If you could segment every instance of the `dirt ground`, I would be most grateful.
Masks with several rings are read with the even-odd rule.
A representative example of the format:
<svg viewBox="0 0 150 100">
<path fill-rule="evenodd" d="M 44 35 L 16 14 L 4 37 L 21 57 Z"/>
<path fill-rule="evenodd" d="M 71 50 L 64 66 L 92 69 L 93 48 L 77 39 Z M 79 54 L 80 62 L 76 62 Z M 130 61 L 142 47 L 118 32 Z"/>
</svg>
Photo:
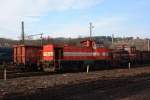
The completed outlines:
<svg viewBox="0 0 150 100">
<path fill-rule="evenodd" d="M 145 67 L 141 68 L 135 68 L 130 70 L 126 69 L 122 69 L 104 70 L 86 73 L 85 72 L 75 73 L 56 74 L 54 75 L 37 76 L 31 77 L 25 77 L 10 79 L 6 81 L 0 80 L 0 95 L 1 99 L 8 100 L 61 100 L 112 100 L 150 100 L 150 67 Z"/>
</svg>

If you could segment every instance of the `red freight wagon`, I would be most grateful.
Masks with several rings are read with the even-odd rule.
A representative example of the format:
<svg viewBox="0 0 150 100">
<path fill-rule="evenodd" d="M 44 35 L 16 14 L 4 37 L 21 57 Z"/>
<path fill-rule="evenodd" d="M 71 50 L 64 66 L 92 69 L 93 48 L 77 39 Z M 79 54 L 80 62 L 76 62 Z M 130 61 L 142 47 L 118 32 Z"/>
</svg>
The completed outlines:
<svg viewBox="0 0 150 100">
<path fill-rule="evenodd" d="M 149 64 L 150 60 L 150 51 L 141 51 L 141 60 L 142 64 Z"/>
<path fill-rule="evenodd" d="M 91 40 L 81 41 L 81 46 L 71 46 L 67 45 L 59 46 L 50 44 L 48 45 L 44 45 L 43 48 L 43 53 L 44 69 L 55 70 L 69 70 L 84 69 L 86 65 L 91 65 L 89 66 L 95 65 L 93 66 L 99 65 L 101 68 L 100 63 L 103 63 L 103 67 L 104 66 L 108 64 L 109 61 L 110 63 L 111 58 L 109 54 L 109 49 L 102 47 L 96 47 L 96 45 L 94 41 Z M 100 64 L 95 64 L 98 63 Z"/>
<path fill-rule="evenodd" d="M 129 62 L 130 58 L 129 56 L 129 52 L 125 50 L 121 49 L 122 50 L 113 50 L 111 51 L 112 63 L 111 65 L 115 67 L 118 66 L 127 66 Z"/>
<path fill-rule="evenodd" d="M 37 69 L 37 65 L 39 65 L 41 61 L 42 57 L 42 47 L 38 46 L 24 45 L 16 45 L 12 48 L 14 48 L 14 63 L 20 67 L 21 68 L 29 69 L 32 70 L 30 69 L 34 70 Z"/>
</svg>

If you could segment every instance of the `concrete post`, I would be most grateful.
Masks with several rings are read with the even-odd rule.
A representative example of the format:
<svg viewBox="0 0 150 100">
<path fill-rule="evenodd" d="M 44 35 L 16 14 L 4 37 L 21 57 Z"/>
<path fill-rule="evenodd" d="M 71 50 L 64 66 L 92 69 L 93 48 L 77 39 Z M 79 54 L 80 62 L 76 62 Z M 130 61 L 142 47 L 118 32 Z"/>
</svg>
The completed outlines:
<svg viewBox="0 0 150 100">
<path fill-rule="evenodd" d="M 87 65 L 87 73 L 89 73 L 89 65 Z"/>
<path fill-rule="evenodd" d="M 7 80 L 7 72 L 5 67 L 4 70 L 4 80 Z"/>
<path fill-rule="evenodd" d="M 129 61 L 128 65 L 129 71 L 131 68 L 131 63 Z"/>
</svg>

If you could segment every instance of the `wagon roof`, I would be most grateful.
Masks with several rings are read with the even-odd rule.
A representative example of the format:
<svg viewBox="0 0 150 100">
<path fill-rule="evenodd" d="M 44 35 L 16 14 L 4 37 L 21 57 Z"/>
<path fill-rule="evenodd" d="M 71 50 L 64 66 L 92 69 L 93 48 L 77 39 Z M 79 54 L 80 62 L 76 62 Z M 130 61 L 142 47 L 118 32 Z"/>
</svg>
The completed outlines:
<svg viewBox="0 0 150 100">
<path fill-rule="evenodd" d="M 19 45 L 15 45 L 12 47 L 19 47 L 17 46 L 22 47 L 41 47 L 43 46 L 31 45 L 26 45 L 23 44 Z"/>
</svg>

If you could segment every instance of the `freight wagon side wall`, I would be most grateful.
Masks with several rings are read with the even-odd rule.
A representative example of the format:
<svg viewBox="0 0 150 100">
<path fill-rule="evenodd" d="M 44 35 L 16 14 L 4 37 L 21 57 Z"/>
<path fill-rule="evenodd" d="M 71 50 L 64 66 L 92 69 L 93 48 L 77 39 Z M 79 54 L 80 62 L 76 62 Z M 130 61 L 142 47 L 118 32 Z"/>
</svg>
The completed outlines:
<svg viewBox="0 0 150 100">
<path fill-rule="evenodd" d="M 112 65 L 115 66 L 127 66 L 130 60 L 129 53 L 126 51 L 121 51 L 119 50 L 115 51 L 115 49 L 112 53 Z"/>
<path fill-rule="evenodd" d="M 17 47 L 15 45 L 13 48 L 13 61 L 16 65 L 17 61 Z"/>
<path fill-rule="evenodd" d="M 141 54 L 141 60 L 143 64 L 150 64 L 150 52 L 148 51 L 142 51 Z"/>
<path fill-rule="evenodd" d="M 25 65 L 31 63 L 36 63 L 41 60 L 41 54 L 42 56 L 41 52 L 42 48 L 40 47 L 31 46 L 17 45 L 19 46 L 14 46 L 14 63 L 19 64 L 24 64 Z"/>
<path fill-rule="evenodd" d="M 35 50 L 33 47 L 26 47 L 26 51 L 25 55 L 26 63 L 29 64 L 31 62 L 36 62 L 34 60 L 36 59 L 33 58 L 34 56 L 33 57 Z M 36 56 L 35 55 L 35 57 L 36 57 Z"/>
<path fill-rule="evenodd" d="M 32 64 L 36 64 L 41 61 L 41 54 L 42 56 L 41 52 L 42 48 L 40 47 L 34 47 L 30 46 L 32 47 L 28 46 L 24 49 L 26 49 L 25 54 L 25 63 L 27 63 L 28 65 L 28 63 Z"/>
<path fill-rule="evenodd" d="M 131 64 L 134 65 L 138 65 L 142 63 L 141 58 L 142 60 L 141 52 L 139 51 L 134 51 L 136 52 L 131 52 L 129 55 Z"/>
<path fill-rule="evenodd" d="M 13 56 L 14 54 L 13 58 L 13 62 L 16 63 L 17 63 L 17 58 L 16 54 L 17 52 L 16 47 L 13 47 Z"/>
<path fill-rule="evenodd" d="M 25 64 L 25 48 L 26 47 L 22 46 L 18 45 L 20 46 L 14 46 L 14 63 L 19 64 Z"/>
</svg>

